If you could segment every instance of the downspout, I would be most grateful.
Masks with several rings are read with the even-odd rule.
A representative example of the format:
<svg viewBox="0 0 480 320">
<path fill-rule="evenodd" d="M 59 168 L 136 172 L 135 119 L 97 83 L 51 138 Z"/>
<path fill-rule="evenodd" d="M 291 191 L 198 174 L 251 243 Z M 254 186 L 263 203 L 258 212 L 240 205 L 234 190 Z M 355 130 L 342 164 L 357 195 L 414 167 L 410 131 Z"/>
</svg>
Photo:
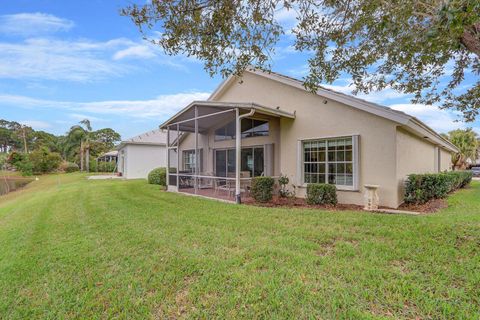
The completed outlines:
<svg viewBox="0 0 480 320">
<path fill-rule="evenodd" d="M 241 119 L 248 117 L 253 116 L 255 112 L 255 109 L 251 109 L 249 113 L 241 115 L 239 113 L 240 111 L 238 107 L 236 109 L 236 166 L 235 193 L 235 202 L 240 205 L 241 201 L 240 169 L 241 155 Z"/>
</svg>

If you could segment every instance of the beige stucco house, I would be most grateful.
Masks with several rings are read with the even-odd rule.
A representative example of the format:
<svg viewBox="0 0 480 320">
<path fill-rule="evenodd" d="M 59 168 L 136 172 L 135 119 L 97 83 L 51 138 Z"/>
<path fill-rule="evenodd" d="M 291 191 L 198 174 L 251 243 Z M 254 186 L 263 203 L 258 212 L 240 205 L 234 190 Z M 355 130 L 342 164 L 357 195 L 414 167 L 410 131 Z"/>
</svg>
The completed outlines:
<svg viewBox="0 0 480 320">
<path fill-rule="evenodd" d="M 160 126 L 167 131 L 169 178 L 169 190 L 190 192 L 207 195 L 228 194 L 232 193 L 238 202 L 248 188 L 248 181 L 251 177 L 261 175 L 274 176 L 287 175 L 295 188 L 297 196 L 305 197 L 307 183 L 319 182 L 336 184 L 339 203 L 363 204 L 365 185 L 372 184 L 379 186 L 378 192 L 381 206 L 396 208 L 403 202 L 404 182 L 407 175 L 413 173 L 439 172 L 450 169 L 452 153 L 457 151 L 456 147 L 422 122 L 412 116 L 344 94 L 321 88 L 315 94 L 305 90 L 300 81 L 279 74 L 250 70 L 245 72 L 242 79 L 231 76 L 219 86 L 207 101 L 193 102 Z"/>
</svg>

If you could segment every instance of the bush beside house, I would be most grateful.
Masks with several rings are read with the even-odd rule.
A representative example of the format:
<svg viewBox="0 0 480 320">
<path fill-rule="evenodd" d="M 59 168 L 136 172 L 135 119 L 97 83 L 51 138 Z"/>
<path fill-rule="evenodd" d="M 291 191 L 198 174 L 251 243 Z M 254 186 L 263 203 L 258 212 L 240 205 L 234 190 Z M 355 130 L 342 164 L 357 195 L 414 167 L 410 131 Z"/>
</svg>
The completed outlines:
<svg viewBox="0 0 480 320">
<path fill-rule="evenodd" d="M 104 172 L 113 173 L 116 169 L 116 163 L 114 162 L 103 162 L 103 161 L 98 163 L 97 170 L 99 172 Z"/>
<path fill-rule="evenodd" d="M 166 169 L 165 167 L 162 167 L 154 169 L 148 174 L 148 183 L 150 184 L 154 184 L 164 186 L 166 186 Z"/>
<path fill-rule="evenodd" d="M 433 199 L 439 199 L 444 198 L 451 192 L 457 189 L 462 188 L 469 184 L 473 176 L 471 171 L 452 171 L 450 172 L 432 174 L 413 174 L 409 175 L 406 181 L 405 202 L 413 204 L 421 204 Z"/>
<path fill-rule="evenodd" d="M 276 183 L 272 177 L 267 177 L 261 176 L 263 177 L 253 177 L 251 185 L 251 195 L 256 201 L 261 202 L 267 202 L 272 200 L 273 196 L 274 183 Z"/>
<path fill-rule="evenodd" d="M 335 185 L 319 183 L 307 184 L 307 195 L 306 200 L 307 204 L 312 205 L 337 205 L 337 200 L 336 189 Z"/>
</svg>

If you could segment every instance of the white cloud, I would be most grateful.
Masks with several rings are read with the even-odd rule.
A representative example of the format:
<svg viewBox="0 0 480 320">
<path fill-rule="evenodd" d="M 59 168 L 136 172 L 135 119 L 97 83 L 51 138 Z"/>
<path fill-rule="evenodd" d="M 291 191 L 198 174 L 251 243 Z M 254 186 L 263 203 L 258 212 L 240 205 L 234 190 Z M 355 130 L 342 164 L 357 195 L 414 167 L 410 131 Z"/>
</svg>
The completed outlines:
<svg viewBox="0 0 480 320">
<path fill-rule="evenodd" d="M 103 42 L 84 39 L 73 41 L 66 41 L 49 38 L 30 38 L 18 43 L 0 42 L 0 78 L 38 80 L 49 80 L 83 82 L 88 82 L 102 80 L 106 78 L 124 75 L 134 70 L 138 70 L 142 65 L 123 62 L 126 58 L 133 59 L 150 59 L 149 62 L 168 66 L 181 70 L 188 71 L 186 64 L 196 61 L 185 57 L 171 57 L 164 54 L 158 48 L 143 41 L 138 42 L 123 38 L 118 38 Z"/>
<path fill-rule="evenodd" d="M 360 93 L 354 96 L 361 99 L 376 103 L 382 103 L 387 102 L 393 99 L 405 99 L 411 96 L 397 91 L 389 88 L 383 90 L 379 91 L 372 92 L 368 94 Z M 348 84 L 344 85 L 334 85 L 326 84 L 322 86 L 328 89 L 332 90 L 346 94 L 353 95 L 354 87 L 350 80 L 346 80 Z"/>
<path fill-rule="evenodd" d="M 25 121 L 20 121 L 21 124 L 31 127 L 37 130 L 51 128 L 51 124 L 47 122 L 43 121 L 33 120 L 23 120 Z"/>
<path fill-rule="evenodd" d="M 50 14 L 40 13 L 22 13 L 0 16 L 0 33 L 10 35 L 30 36 L 35 35 L 48 34 L 60 31 L 67 31 L 74 26 L 74 22 L 70 20 L 57 17 Z"/>
<path fill-rule="evenodd" d="M 88 119 L 92 121 L 97 121 L 99 122 L 106 121 L 106 119 L 104 119 L 90 115 L 85 114 L 73 113 L 68 115 L 70 116 L 69 117 L 76 120 L 81 121 L 85 119 Z"/>
<path fill-rule="evenodd" d="M 296 78 L 303 78 L 308 75 L 309 71 L 309 67 L 308 64 L 303 64 L 303 65 L 299 67 L 291 68 L 286 71 L 288 75 L 289 75 Z"/>
<path fill-rule="evenodd" d="M 0 95 L 0 105 L 11 106 L 33 109 L 46 108 L 52 108 L 71 112 L 70 116 L 74 117 L 80 115 L 84 120 L 83 113 L 101 115 L 103 119 L 107 120 L 106 117 L 111 116 L 127 116 L 131 118 L 146 118 L 163 120 L 171 116 L 194 100 L 205 100 L 209 97 L 210 93 L 204 92 L 186 92 L 182 93 L 162 95 L 150 100 L 120 100 L 89 102 L 81 102 L 59 101 L 37 99 L 24 96 L 8 95 Z M 86 117 L 92 119 L 91 115 Z"/>
<path fill-rule="evenodd" d="M 288 9 L 284 7 L 282 7 L 276 11 L 274 15 L 274 17 L 280 24 L 291 27 L 292 25 L 296 24 L 298 14 L 295 8 L 292 8 Z"/>
<path fill-rule="evenodd" d="M 153 58 L 157 56 L 154 51 L 150 46 L 144 45 L 136 45 L 120 50 L 115 53 L 113 57 L 114 60 L 120 60 L 126 58 L 147 58 L 145 59 Z"/>
<path fill-rule="evenodd" d="M 464 122 L 456 121 L 461 119 L 460 115 L 454 112 L 438 108 L 437 106 L 420 104 L 412 104 L 406 103 L 404 104 L 393 104 L 388 107 L 392 108 L 392 109 L 404 112 L 419 119 L 435 130 L 441 132 L 447 132 L 451 130 L 462 128 L 466 128 L 467 126 Z"/>
<path fill-rule="evenodd" d="M 120 65 L 114 63 L 104 56 L 104 52 L 119 45 L 119 39 L 113 41 L 103 42 L 96 42 L 85 40 L 75 42 L 41 38 L 28 39 L 20 43 L 0 43 L 0 78 L 27 79 L 60 80 L 76 81 L 83 82 L 102 79 L 107 76 L 118 75 L 125 73 L 129 70 L 128 66 Z"/>
</svg>

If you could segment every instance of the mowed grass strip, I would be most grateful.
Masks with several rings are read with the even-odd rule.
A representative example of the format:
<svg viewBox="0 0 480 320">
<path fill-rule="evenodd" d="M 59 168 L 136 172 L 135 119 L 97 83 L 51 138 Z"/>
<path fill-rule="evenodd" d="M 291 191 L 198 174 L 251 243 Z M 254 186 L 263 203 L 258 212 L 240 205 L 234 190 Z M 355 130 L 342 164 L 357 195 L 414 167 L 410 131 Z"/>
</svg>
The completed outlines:
<svg viewBox="0 0 480 320">
<path fill-rule="evenodd" d="M 448 209 L 428 216 L 383 215 L 360 212 L 327 212 L 316 210 L 281 209 L 240 206 L 164 192 L 144 181 L 89 181 L 81 174 L 44 176 L 21 190 L 0 198 L 0 319 L 147 318 L 266 318 L 378 319 L 391 318 L 453 319 L 478 318 L 480 310 L 480 183 L 474 182 L 471 187 L 450 196 Z"/>
</svg>

